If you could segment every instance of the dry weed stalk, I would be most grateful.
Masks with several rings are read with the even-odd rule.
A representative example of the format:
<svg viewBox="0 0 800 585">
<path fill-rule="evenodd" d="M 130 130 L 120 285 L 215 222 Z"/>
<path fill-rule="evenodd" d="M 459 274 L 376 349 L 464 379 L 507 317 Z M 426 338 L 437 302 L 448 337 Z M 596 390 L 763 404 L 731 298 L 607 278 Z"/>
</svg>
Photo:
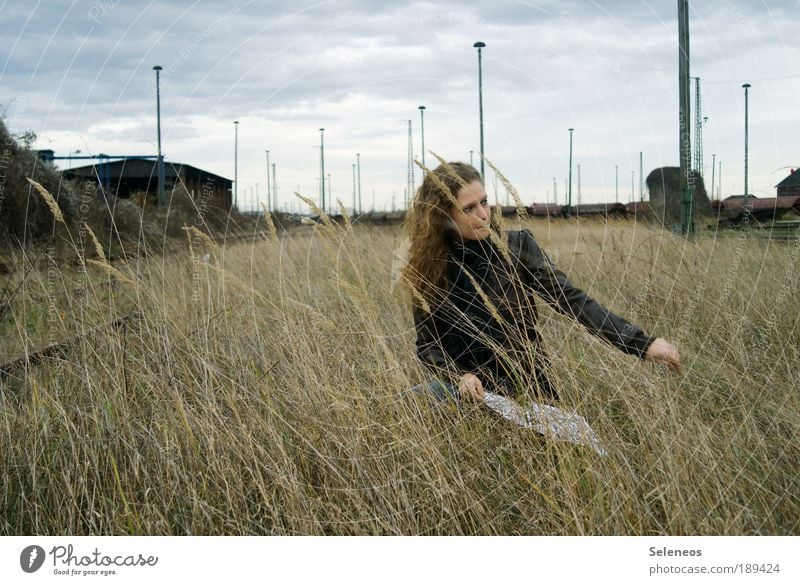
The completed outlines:
<svg viewBox="0 0 800 585">
<path fill-rule="evenodd" d="M 345 207 L 341 201 L 337 197 L 337 202 L 344 218 L 345 222 L 345 228 L 349 233 L 352 229 L 351 221 L 349 215 L 348 215 Z"/>
<path fill-rule="evenodd" d="M 51 194 L 39 183 L 29 177 L 27 177 L 28 182 L 41 194 L 45 203 L 56 220 L 62 224 L 66 225 L 63 215 L 57 203 Z"/>
<path fill-rule="evenodd" d="M 105 253 L 101 245 L 93 231 L 87 224 L 86 229 L 88 232 L 91 240 L 92 240 L 97 256 L 102 259 L 106 259 Z"/>
<path fill-rule="evenodd" d="M 306 197 L 296 192 L 293 193 L 311 208 L 322 220 L 324 224 L 332 229 L 335 229 L 335 225 L 326 212 L 321 209 L 314 203 L 312 199 Z"/>
<path fill-rule="evenodd" d="M 194 226 L 186 226 L 186 225 L 181 228 L 188 233 L 186 235 L 190 234 L 196 237 L 205 244 L 208 249 L 218 257 L 220 249 L 217 243 L 206 233 Z"/>
<path fill-rule="evenodd" d="M 431 179 L 452 204 L 455 207 L 460 209 L 454 194 L 451 191 L 435 173 L 418 160 L 414 160 L 415 164 L 423 170 L 426 176 L 430 177 Z"/>
<path fill-rule="evenodd" d="M 265 218 L 265 222 L 267 226 L 269 237 L 273 242 L 277 242 L 278 238 L 277 234 L 277 230 L 272 219 L 272 215 L 271 214 L 264 203 L 261 203 Z"/>
<path fill-rule="evenodd" d="M 518 217 L 522 220 L 527 220 L 528 218 L 527 210 L 522 202 L 516 189 L 506 177 L 484 156 L 481 157 L 495 173 L 514 200 Z"/>
<path fill-rule="evenodd" d="M 109 276 L 113 276 L 116 280 L 134 287 L 137 285 L 134 282 L 118 269 L 108 263 L 105 259 L 99 260 L 88 259 L 86 262 L 99 267 L 103 269 Z"/>
</svg>

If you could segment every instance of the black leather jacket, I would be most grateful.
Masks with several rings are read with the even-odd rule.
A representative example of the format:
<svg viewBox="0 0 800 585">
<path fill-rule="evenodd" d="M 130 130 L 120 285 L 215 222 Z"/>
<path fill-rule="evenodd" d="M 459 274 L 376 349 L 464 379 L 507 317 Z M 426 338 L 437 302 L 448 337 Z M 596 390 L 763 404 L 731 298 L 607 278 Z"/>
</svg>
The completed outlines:
<svg viewBox="0 0 800 585">
<path fill-rule="evenodd" d="M 549 361 L 542 348 L 537 327 L 537 311 L 534 292 L 562 313 L 573 317 L 591 332 L 624 352 L 642 358 L 654 338 L 593 300 L 586 293 L 572 285 L 565 274 L 557 268 L 539 246 L 529 229 L 507 232 L 512 267 L 499 260 L 499 253 L 488 253 L 485 258 L 494 259 L 491 269 L 480 271 L 482 257 L 472 263 L 463 255 L 464 247 L 455 246 L 462 253 L 459 259 L 452 252 L 448 264 L 447 301 L 432 305 L 428 314 L 415 303 L 413 313 L 417 337 L 416 344 L 418 357 L 437 378 L 453 383 L 463 374 L 469 372 L 476 374 L 487 389 L 512 394 L 507 380 L 521 380 L 524 384 L 536 386 L 543 394 L 557 399 L 557 392 L 545 375 Z M 477 282 L 495 309 L 489 308 L 470 283 Z M 460 276 L 465 267 L 469 268 L 471 279 Z M 458 288 L 455 281 L 467 284 L 466 290 Z"/>
</svg>

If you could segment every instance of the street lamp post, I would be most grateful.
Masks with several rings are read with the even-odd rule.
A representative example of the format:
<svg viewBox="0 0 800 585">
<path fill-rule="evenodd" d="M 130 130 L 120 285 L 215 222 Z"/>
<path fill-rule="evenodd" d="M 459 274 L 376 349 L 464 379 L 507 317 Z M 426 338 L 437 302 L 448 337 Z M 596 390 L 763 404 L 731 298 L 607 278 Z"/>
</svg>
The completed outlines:
<svg viewBox="0 0 800 585">
<path fill-rule="evenodd" d="M 272 183 L 273 181 L 272 190 L 274 200 L 273 207 L 276 214 L 278 210 L 278 190 L 276 176 L 276 164 L 272 162 Z"/>
<path fill-rule="evenodd" d="M 711 200 L 715 199 L 715 192 L 716 194 L 715 187 L 716 165 L 716 154 L 712 154 L 712 179 L 711 196 Z"/>
<path fill-rule="evenodd" d="M 67 168 L 71 169 L 71 165 L 72 157 L 73 155 L 80 154 L 82 151 L 79 149 L 78 149 L 74 151 L 70 151 L 69 156 L 69 167 Z"/>
<path fill-rule="evenodd" d="M 235 131 L 235 155 L 234 184 L 234 207 L 238 206 L 238 129 L 239 121 L 234 121 Z"/>
<path fill-rule="evenodd" d="M 635 199 L 635 189 L 634 185 L 635 175 L 635 171 L 631 169 L 631 191 L 630 202 L 633 203 Z"/>
<path fill-rule="evenodd" d="M 420 112 L 421 127 L 421 143 L 422 151 L 421 155 L 422 160 L 422 164 L 425 165 L 425 154 L 424 131 L 424 111 L 427 107 L 421 104 L 418 108 Z"/>
<path fill-rule="evenodd" d="M 743 205 L 746 215 L 747 213 L 747 204 L 749 192 L 748 187 L 748 138 L 749 122 L 748 99 L 748 91 L 751 86 L 748 82 L 742 85 L 745 91 L 745 109 L 744 142 L 744 198 Z"/>
<path fill-rule="evenodd" d="M 270 177 L 270 173 L 269 150 L 266 150 L 266 159 L 267 181 L 267 207 L 269 212 L 273 211 L 273 208 L 271 194 Z"/>
<path fill-rule="evenodd" d="M 477 42 L 472 46 L 478 49 L 479 82 L 479 108 L 480 130 L 480 143 L 481 165 L 481 176 L 485 181 L 484 156 L 485 152 L 484 147 L 484 129 L 483 110 L 482 87 L 482 49 L 487 45 L 483 42 Z"/>
<path fill-rule="evenodd" d="M 165 179 L 164 164 L 162 152 L 161 137 L 160 104 L 160 76 L 161 66 L 157 65 L 152 68 L 156 71 L 156 89 L 157 111 L 157 131 L 158 153 L 158 201 L 158 206 L 163 206 L 166 204 L 165 199 Z"/>
<path fill-rule="evenodd" d="M 413 151 L 412 120 L 409 119 L 404 121 L 406 121 L 408 125 L 408 134 L 407 147 L 408 151 L 407 156 L 407 184 L 405 201 L 406 207 L 408 207 L 408 203 L 413 195 L 415 188 L 414 184 L 415 178 L 414 174 Z"/>
<path fill-rule="evenodd" d="M 324 154 L 324 128 L 320 128 L 320 138 L 321 172 L 320 177 L 321 185 L 321 196 L 320 200 L 321 206 L 321 210 L 325 213 L 325 177 Z"/>
<path fill-rule="evenodd" d="M 569 170 L 568 193 L 568 201 L 566 213 L 566 217 L 570 217 L 571 213 L 572 179 L 572 166 L 573 144 L 573 128 L 569 128 Z"/>
<path fill-rule="evenodd" d="M 361 183 L 360 160 L 360 153 L 356 153 L 357 161 L 357 170 L 358 192 L 358 204 L 359 214 L 363 213 L 363 210 L 361 196 Z"/>
</svg>

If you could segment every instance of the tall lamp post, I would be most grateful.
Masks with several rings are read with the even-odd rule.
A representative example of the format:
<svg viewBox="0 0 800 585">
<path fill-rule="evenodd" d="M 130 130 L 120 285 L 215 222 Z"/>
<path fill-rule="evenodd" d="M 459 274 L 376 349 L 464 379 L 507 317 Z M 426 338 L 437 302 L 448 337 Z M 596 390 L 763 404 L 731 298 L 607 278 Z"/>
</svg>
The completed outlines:
<svg viewBox="0 0 800 585">
<path fill-rule="evenodd" d="M 360 153 L 357 153 L 356 156 L 357 160 L 356 164 L 357 168 L 358 195 L 358 204 L 359 214 L 363 213 L 363 210 L 361 196 L 361 183 L 360 160 Z"/>
<path fill-rule="evenodd" d="M 572 177 L 572 166 L 573 144 L 573 128 L 569 128 L 569 170 L 568 193 L 568 201 L 566 213 L 567 218 L 571 216 Z"/>
<path fill-rule="evenodd" d="M 355 218 L 356 212 L 357 199 L 356 178 L 356 164 L 352 162 L 353 180 L 353 209 L 352 214 Z"/>
<path fill-rule="evenodd" d="M 325 213 L 325 176 L 324 153 L 324 128 L 320 128 L 320 150 L 321 160 L 320 158 L 321 166 L 320 182 L 321 190 L 321 196 L 320 200 L 321 206 L 321 210 Z"/>
<path fill-rule="evenodd" d="M 631 169 L 631 192 L 630 201 L 632 204 L 635 200 L 635 190 L 634 185 L 635 175 L 635 171 Z"/>
<path fill-rule="evenodd" d="M 744 198 L 743 205 L 746 215 L 747 213 L 747 204 L 749 192 L 748 187 L 748 137 L 749 123 L 748 100 L 748 91 L 751 86 L 748 82 L 742 85 L 745 91 L 745 114 L 744 137 Z"/>
<path fill-rule="evenodd" d="M 715 198 L 715 192 L 716 194 L 715 185 L 716 163 L 716 154 L 712 154 L 712 177 L 711 198 L 709 199 L 714 200 Z"/>
<path fill-rule="evenodd" d="M 157 110 L 157 125 L 158 167 L 158 192 L 157 194 L 158 206 L 162 207 L 166 204 L 164 190 L 165 192 L 165 181 L 164 162 L 162 153 L 161 136 L 160 105 L 160 76 L 161 66 L 157 65 L 152 68 L 156 71 L 156 88 Z"/>
<path fill-rule="evenodd" d="M 273 208 L 271 196 L 270 175 L 269 150 L 265 150 L 266 154 L 267 186 L 267 208 L 269 212 L 273 211 Z"/>
<path fill-rule="evenodd" d="M 238 206 L 238 129 L 239 121 L 234 121 L 235 131 L 235 157 L 234 164 L 235 162 L 234 177 L 234 207 Z"/>
<path fill-rule="evenodd" d="M 482 49 L 487 45 L 483 42 L 477 42 L 472 46 L 478 49 L 479 86 L 479 108 L 480 130 L 480 143 L 481 165 L 481 176 L 485 181 L 484 156 L 485 151 L 484 148 L 484 129 L 483 110 L 482 87 Z"/>
<path fill-rule="evenodd" d="M 272 180 L 273 184 L 272 186 L 272 190 L 274 201 L 273 207 L 275 212 L 279 211 L 278 210 L 278 189 L 276 179 L 276 163 L 272 163 Z"/>
<path fill-rule="evenodd" d="M 420 112 L 421 128 L 421 134 L 422 160 L 422 164 L 425 165 L 425 154 L 424 131 L 424 111 L 427 107 L 421 104 L 418 108 Z"/>
</svg>

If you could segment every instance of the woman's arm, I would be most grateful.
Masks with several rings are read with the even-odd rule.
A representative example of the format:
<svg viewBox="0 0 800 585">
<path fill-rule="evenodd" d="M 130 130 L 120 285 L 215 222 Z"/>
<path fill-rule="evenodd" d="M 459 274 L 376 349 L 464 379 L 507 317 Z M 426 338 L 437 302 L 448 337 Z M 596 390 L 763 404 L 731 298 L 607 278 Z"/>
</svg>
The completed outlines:
<svg viewBox="0 0 800 585">
<path fill-rule="evenodd" d="M 444 342 L 443 335 L 444 327 L 440 320 L 434 314 L 426 312 L 414 303 L 413 310 L 413 315 L 416 333 L 416 349 L 418 358 L 435 376 L 440 377 L 452 382 L 456 381 L 463 373 L 444 349 Z"/>
<path fill-rule="evenodd" d="M 672 370 L 679 373 L 681 372 L 680 356 L 676 347 L 662 338 L 656 338 L 648 348 L 645 357 L 645 359 L 667 366 Z"/>
<path fill-rule="evenodd" d="M 659 361 L 665 357 L 665 351 L 670 354 L 670 363 L 677 354 L 677 350 L 663 339 L 648 336 L 639 328 L 605 308 L 571 283 L 563 272 L 557 268 L 541 249 L 530 231 L 526 229 L 519 232 L 519 242 L 514 246 L 517 250 L 528 281 L 534 290 L 559 311 L 576 319 L 590 331 L 626 353 L 654 361 Z M 652 347 L 656 341 L 660 343 L 654 348 Z M 674 355 L 667 349 L 674 351 Z"/>
<path fill-rule="evenodd" d="M 414 305 L 413 312 L 417 337 L 416 341 L 417 355 L 421 362 L 438 377 L 443 377 L 452 381 L 458 388 L 461 397 L 465 400 L 481 401 L 484 397 L 484 389 L 481 381 L 475 374 L 461 371 L 443 348 L 443 343 L 438 326 L 438 319 Z"/>
</svg>

